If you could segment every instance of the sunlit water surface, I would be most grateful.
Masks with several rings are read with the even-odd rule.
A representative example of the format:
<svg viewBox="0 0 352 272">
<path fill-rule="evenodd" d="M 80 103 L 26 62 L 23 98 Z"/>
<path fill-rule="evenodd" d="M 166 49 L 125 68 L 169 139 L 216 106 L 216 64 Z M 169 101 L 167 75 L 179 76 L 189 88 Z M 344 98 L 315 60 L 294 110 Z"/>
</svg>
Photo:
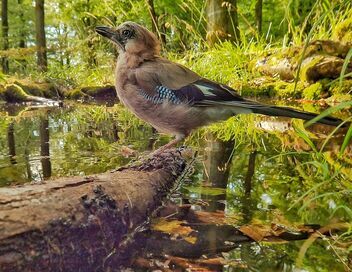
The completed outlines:
<svg viewBox="0 0 352 272">
<path fill-rule="evenodd" d="M 259 223 L 269 225 L 273 223 L 290 225 L 305 224 L 326 224 L 332 220 L 329 216 L 331 210 L 351 199 L 331 197 L 324 200 L 324 204 L 300 210 L 303 202 L 293 205 L 302 192 L 309 190 L 314 184 L 307 182 L 296 166 L 312 159 L 305 152 L 310 149 L 303 140 L 293 135 L 291 123 L 271 118 L 262 118 L 252 126 L 263 128 L 263 132 L 250 139 L 240 135 L 241 139 L 236 139 L 224 142 L 209 134 L 199 140 L 196 134 L 185 144 L 194 145 L 199 152 L 192 174 L 181 188 L 180 202 L 193 204 L 192 209 L 212 212 L 224 211 L 226 217 L 234 218 L 233 224 L 238 225 Z M 39 182 L 54 177 L 100 173 L 126 164 L 142 152 L 149 152 L 168 141 L 167 137 L 158 135 L 152 128 L 134 119 L 118 106 L 70 104 L 60 108 L 34 108 L 19 106 L 0 106 L 0 186 L 7 186 L 29 182 Z M 223 267 L 224 271 L 342 271 L 344 267 L 340 260 L 329 249 L 329 244 L 318 240 L 308 250 L 301 270 L 296 267 L 296 259 L 303 241 L 295 241 L 284 243 L 245 243 L 230 251 L 222 254 L 225 259 L 234 261 Z M 333 158 L 335 142 L 342 140 L 337 137 L 331 145 L 331 153 Z M 351 168 L 345 160 L 343 167 Z M 321 135 L 327 135 L 323 128 Z"/>
</svg>

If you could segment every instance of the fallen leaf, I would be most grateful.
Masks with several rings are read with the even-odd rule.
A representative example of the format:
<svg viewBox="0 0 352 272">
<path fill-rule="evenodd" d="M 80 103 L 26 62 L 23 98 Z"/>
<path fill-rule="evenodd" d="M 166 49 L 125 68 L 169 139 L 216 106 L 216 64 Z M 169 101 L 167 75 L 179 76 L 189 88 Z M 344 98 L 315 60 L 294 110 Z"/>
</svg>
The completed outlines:
<svg viewBox="0 0 352 272">
<path fill-rule="evenodd" d="M 248 236 L 254 240 L 258 242 L 263 240 L 264 238 L 273 236 L 276 237 L 280 236 L 281 234 L 287 231 L 285 228 L 276 224 L 267 225 L 261 224 L 250 224 L 252 225 L 247 225 L 241 226 L 239 230 L 244 234 Z"/>
<path fill-rule="evenodd" d="M 173 220 L 167 220 L 164 218 L 160 218 L 160 219 L 156 221 L 156 223 L 152 225 L 152 229 L 158 231 L 162 232 L 167 233 L 174 236 L 183 238 L 186 241 L 192 244 L 196 243 L 197 239 L 196 237 L 190 235 L 195 231 L 190 227 L 181 225 L 186 223 L 185 221 Z"/>
</svg>

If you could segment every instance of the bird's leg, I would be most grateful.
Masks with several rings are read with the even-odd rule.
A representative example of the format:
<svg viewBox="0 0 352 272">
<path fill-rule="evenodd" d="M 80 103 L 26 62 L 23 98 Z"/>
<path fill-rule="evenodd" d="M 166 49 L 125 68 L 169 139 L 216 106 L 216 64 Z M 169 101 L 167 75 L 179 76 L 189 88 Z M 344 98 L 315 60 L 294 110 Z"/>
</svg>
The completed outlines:
<svg viewBox="0 0 352 272">
<path fill-rule="evenodd" d="M 175 139 L 174 139 L 168 143 L 162 146 L 152 153 L 152 155 L 157 155 L 174 146 L 178 143 L 184 139 L 185 139 L 185 135 L 176 135 Z"/>
</svg>

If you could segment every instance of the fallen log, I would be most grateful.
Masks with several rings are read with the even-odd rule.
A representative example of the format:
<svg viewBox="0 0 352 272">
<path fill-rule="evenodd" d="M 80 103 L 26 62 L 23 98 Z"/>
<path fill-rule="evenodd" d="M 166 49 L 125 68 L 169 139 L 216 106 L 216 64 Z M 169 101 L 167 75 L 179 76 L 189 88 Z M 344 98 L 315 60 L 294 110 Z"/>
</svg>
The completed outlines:
<svg viewBox="0 0 352 272">
<path fill-rule="evenodd" d="M 0 100 L 4 100 L 4 101 L 12 103 L 31 102 L 36 102 L 48 104 L 54 104 L 58 103 L 57 101 L 47 98 L 39 96 L 32 95 L 27 93 L 20 85 L 16 84 L 8 84 L 4 87 L 0 87 Z"/>
<path fill-rule="evenodd" d="M 334 79 L 339 77 L 346 57 L 349 51 L 352 47 L 352 44 L 348 43 L 345 44 L 340 42 L 328 40 L 317 40 L 309 42 L 306 50 L 304 46 L 294 46 L 267 56 L 264 58 L 256 62 L 255 69 L 262 74 L 273 77 L 278 77 L 283 80 L 289 81 L 295 79 L 300 65 L 301 65 L 300 69 L 299 80 L 311 83 L 315 82 L 321 79 L 327 78 Z M 352 63 L 351 61 L 347 64 L 345 74 L 347 74 L 352 71 Z M 304 52 L 303 61 L 301 64 L 301 59 Z"/>
<path fill-rule="evenodd" d="M 113 101 L 118 102 L 118 99 L 116 91 L 114 86 L 112 85 L 107 85 L 103 86 L 93 86 L 78 88 L 70 90 L 67 90 L 64 95 L 65 95 L 65 98 L 76 100 L 80 99 L 86 101 L 91 101 L 97 100 L 97 101 L 101 100 L 106 101 Z"/>
<path fill-rule="evenodd" d="M 48 181 L 44 184 L 18 186 L 9 188 L 0 188 L 0 271 L 111 271 L 128 260 L 132 245 L 142 246 L 129 238 L 129 234 L 135 232 L 147 218 L 150 213 L 159 205 L 185 167 L 185 161 L 177 150 L 170 150 L 150 158 L 138 166 L 127 167 L 121 170 L 90 176 L 60 178 Z"/>
</svg>

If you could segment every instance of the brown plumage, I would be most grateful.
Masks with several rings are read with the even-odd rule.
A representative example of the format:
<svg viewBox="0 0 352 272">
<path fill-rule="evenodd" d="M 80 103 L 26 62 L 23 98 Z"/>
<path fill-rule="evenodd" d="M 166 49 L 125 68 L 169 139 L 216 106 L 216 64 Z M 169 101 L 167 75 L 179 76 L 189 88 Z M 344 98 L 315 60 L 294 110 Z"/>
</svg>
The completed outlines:
<svg viewBox="0 0 352 272">
<path fill-rule="evenodd" d="M 243 113 L 259 113 L 267 115 L 292 117 L 307 120 L 314 118 L 316 114 L 298 111 L 287 107 L 279 107 L 262 104 L 242 98 L 231 87 L 205 79 L 182 65 L 172 62 L 160 56 L 160 48 L 159 43 L 155 35 L 142 26 L 132 22 L 126 22 L 115 29 L 104 27 L 96 27 L 97 33 L 110 39 L 119 47 L 119 54 L 116 67 L 116 88 L 119 100 L 137 116 L 162 132 L 174 135 L 175 139 L 161 149 L 170 147 L 187 136 L 194 129 L 216 121 L 225 120 L 236 114 Z M 341 123 L 341 120 L 330 117 L 325 117 L 318 122 L 335 126 Z"/>
</svg>

